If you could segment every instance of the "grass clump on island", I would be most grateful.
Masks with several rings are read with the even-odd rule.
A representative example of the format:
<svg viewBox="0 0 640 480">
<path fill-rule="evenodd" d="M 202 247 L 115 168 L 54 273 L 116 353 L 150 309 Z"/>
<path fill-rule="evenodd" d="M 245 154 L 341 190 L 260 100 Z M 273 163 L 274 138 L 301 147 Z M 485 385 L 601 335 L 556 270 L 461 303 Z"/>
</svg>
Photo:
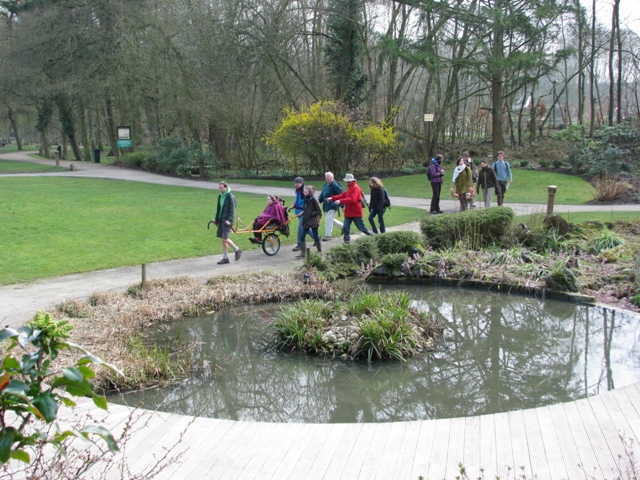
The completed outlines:
<svg viewBox="0 0 640 480">
<path fill-rule="evenodd" d="M 276 343 L 277 349 L 335 356 L 340 356 L 345 359 L 365 359 L 369 362 L 380 359 L 401 360 L 414 355 L 421 350 L 432 348 L 435 339 L 442 335 L 443 326 L 435 317 L 413 305 L 408 294 L 401 292 L 383 293 L 360 289 L 343 300 L 325 301 L 316 299 L 304 300 L 283 308 L 276 318 L 275 327 L 278 336 Z"/>
</svg>

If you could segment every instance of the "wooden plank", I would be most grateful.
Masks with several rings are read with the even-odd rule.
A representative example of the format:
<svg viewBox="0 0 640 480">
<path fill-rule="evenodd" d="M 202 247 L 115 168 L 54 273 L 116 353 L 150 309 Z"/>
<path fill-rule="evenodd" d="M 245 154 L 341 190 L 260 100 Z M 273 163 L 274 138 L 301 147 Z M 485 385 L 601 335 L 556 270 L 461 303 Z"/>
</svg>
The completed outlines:
<svg viewBox="0 0 640 480">
<path fill-rule="evenodd" d="M 298 458 L 293 466 L 290 474 L 287 478 L 294 480 L 300 480 L 308 472 L 315 461 L 320 451 L 325 444 L 332 441 L 333 439 L 334 432 L 339 430 L 338 424 L 327 424 L 323 425 L 318 425 L 318 428 L 315 433 L 314 436 Z"/>
<path fill-rule="evenodd" d="M 252 423 L 252 429 L 247 431 L 247 434 L 243 442 L 243 447 L 232 450 L 222 457 L 215 465 L 216 478 L 234 479 L 241 478 L 242 471 L 247 468 L 251 468 L 251 464 L 256 460 L 261 464 L 264 460 L 258 457 L 261 451 L 274 443 L 274 437 L 272 433 L 275 429 L 275 423 Z"/>
<path fill-rule="evenodd" d="M 531 477 L 540 478 L 552 478 L 565 470 L 563 460 L 561 455 L 552 457 L 560 463 L 550 464 L 550 458 L 547 454 L 547 450 L 538 419 L 537 409 L 529 409 L 521 411 L 523 424 L 528 447 L 529 458 L 531 469 L 529 472 Z M 550 435 L 552 440 L 554 435 Z M 556 475 L 551 475 L 552 471 Z"/>
<path fill-rule="evenodd" d="M 483 471 L 490 476 L 486 478 L 495 478 L 495 474 L 498 472 L 498 468 L 496 452 L 496 440 L 495 417 L 494 415 L 482 415 L 478 417 L 480 423 L 479 430 L 480 428 L 479 464 Z"/>
<path fill-rule="evenodd" d="M 640 445 L 640 414 L 638 410 L 640 407 L 640 394 L 635 394 L 630 389 L 626 387 L 624 388 L 615 390 L 616 394 L 615 399 L 619 406 L 623 416 L 627 420 L 629 432 L 635 437 L 637 445 Z M 629 395 L 630 391 L 632 392 L 631 396 Z"/>
<path fill-rule="evenodd" d="M 349 459 L 361 433 L 364 424 L 350 424 L 349 427 L 337 444 L 337 447 L 335 453 L 330 462 L 328 462 L 324 477 L 330 479 L 340 478 L 346 467 L 349 461 Z"/>
<path fill-rule="evenodd" d="M 365 480 L 369 480 L 375 476 L 375 474 L 383 460 L 382 456 L 386 446 L 392 427 L 392 423 L 385 423 L 381 424 L 378 424 L 368 450 L 367 450 L 362 462 L 360 472 L 356 478 Z"/>
<path fill-rule="evenodd" d="M 563 443 L 568 442 L 573 444 L 573 437 L 567 438 L 559 438 L 558 433 L 554 424 L 553 417 L 551 410 L 552 406 L 540 408 L 533 410 L 536 414 L 539 427 L 542 444 L 545 450 L 548 467 L 548 469 L 555 474 L 548 477 L 550 478 L 554 476 L 564 478 L 570 478 L 569 471 L 573 472 L 577 467 L 575 466 L 579 461 L 579 457 L 574 453 L 575 456 L 568 456 L 574 465 L 570 470 L 567 468 L 566 459 L 563 453 Z M 534 468 L 537 473 L 542 472 L 534 462 Z"/>
<path fill-rule="evenodd" d="M 435 420 L 435 427 L 433 435 L 434 441 L 432 445 L 431 454 L 428 460 L 428 472 L 425 472 L 424 477 L 430 479 L 442 479 L 447 478 L 447 459 L 449 451 L 450 441 L 450 434 L 452 421 L 449 419 L 438 420 Z"/>
<path fill-rule="evenodd" d="M 349 424 L 334 424 L 321 447 L 318 451 L 313 462 L 306 471 L 307 473 L 305 478 L 298 474 L 296 478 L 304 478 L 308 480 L 317 480 L 322 479 L 332 459 L 341 440 L 351 425 Z"/>
<path fill-rule="evenodd" d="M 480 423 L 480 417 L 476 416 L 464 417 L 463 455 L 464 461 L 463 463 L 466 469 L 467 474 L 472 478 L 479 478 L 480 470 L 482 466 L 480 462 L 481 440 Z"/>
<path fill-rule="evenodd" d="M 375 478 L 382 480 L 388 480 L 394 476 L 394 472 L 396 468 L 397 462 L 401 451 L 399 447 L 402 445 L 406 429 L 407 429 L 407 423 L 403 422 L 397 422 L 393 423 L 389 423 L 390 427 L 390 431 L 388 432 L 383 452 L 380 458 L 380 462 L 377 470 L 374 472 Z"/>
<path fill-rule="evenodd" d="M 369 450 L 376 437 L 376 432 L 381 425 L 381 424 L 366 423 L 368 424 L 363 424 L 355 444 L 352 449 L 341 475 L 339 478 L 347 480 L 352 480 L 358 477 L 362 469 Z"/>
<path fill-rule="evenodd" d="M 600 403 L 597 407 L 598 412 L 594 412 L 590 399 L 584 399 L 575 402 L 576 409 L 579 413 L 593 449 L 598 459 L 598 462 L 605 478 L 614 478 L 620 474 L 618 469 L 616 460 L 609 446 L 608 440 L 606 435 L 603 431 L 597 417 L 602 416 L 609 417 Z"/>
<path fill-rule="evenodd" d="M 431 459 L 431 454 L 435 437 L 436 425 L 436 420 L 428 420 L 420 423 L 420 429 L 417 442 L 415 449 L 415 455 L 411 467 L 411 474 L 406 478 L 417 478 L 421 476 L 428 479 L 429 466 Z"/>
<path fill-rule="evenodd" d="M 218 463 L 228 455 L 238 450 L 242 450 L 247 441 L 255 431 L 255 427 L 253 423 L 249 422 L 240 422 L 234 421 L 229 429 L 225 432 L 224 436 L 207 450 L 205 454 L 199 457 L 190 454 L 190 462 L 177 472 L 176 478 L 187 478 L 194 480 L 204 478 L 220 478 L 216 467 Z M 202 439 L 204 443 L 209 443 L 206 439 Z"/>
<path fill-rule="evenodd" d="M 198 418 L 197 422 L 189 429 L 188 434 L 182 439 L 181 451 L 185 453 L 179 462 L 174 462 L 156 476 L 154 480 L 172 479 L 179 478 L 186 478 L 193 467 L 203 456 L 207 455 L 216 448 L 217 443 L 223 440 L 229 430 L 235 422 L 227 420 L 214 419 L 208 418 Z"/>
<path fill-rule="evenodd" d="M 514 463 L 512 466 L 514 469 L 517 475 L 526 475 L 527 477 L 531 476 L 531 463 L 529 453 L 529 449 L 526 436 L 522 411 L 514 411 L 512 412 L 508 412 L 509 423 L 511 434 L 511 439 Z"/>
<path fill-rule="evenodd" d="M 514 463 L 513 450 L 511 440 L 512 435 L 510 426 L 508 413 L 494 414 L 495 436 L 496 459 L 497 465 L 495 476 L 502 478 L 509 478 L 509 472 L 513 467 Z M 492 479 L 494 472 L 488 472 Z"/>
<path fill-rule="evenodd" d="M 577 407 L 577 402 L 561 403 L 562 411 L 562 416 L 554 417 L 556 426 L 563 421 L 567 423 L 567 430 L 572 437 L 577 451 L 580 457 L 580 462 L 578 469 L 583 471 L 589 479 L 603 479 L 607 478 L 604 474 L 599 461 L 598 457 L 589 437 L 590 434 L 585 427 L 583 420 Z"/>
<path fill-rule="evenodd" d="M 396 480 L 403 480 L 411 477 L 411 471 L 415 457 L 419 454 L 417 451 L 421 425 L 422 422 L 418 421 L 405 422 L 405 430 L 402 442 L 398 447 L 399 453 L 396 459 L 396 462 L 392 478 Z"/>
<path fill-rule="evenodd" d="M 272 438 L 265 439 L 265 444 L 260 453 L 253 458 L 251 463 L 244 468 L 236 478 L 246 480 L 252 480 L 258 478 L 271 478 L 280 462 L 292 446 L 296 444 L 306 425 L 297 423 L 289 423 L 287 424 L 275 424 L 272 434 Z"/>
<path fill-rule="evenodd" d="M 294 437 L 293 441 L 286 450 L 285 454 L 280 458 L 278 464 L 278 459 L 274 459 L 275 467 L 270 478 L 273 480 L 280 480 L 288 477 L 292 474 L 294 467 L 301 456 L 310 448 L 309 446 L 315 437 L 320 425 L 318 424 L 304 424 L 302 429 L 297 436 Z M 263 478 L 269 478 L 267 475 Z"/>
<path fill-rule="evenodd" d="M 606 392 L 606 393 L 588 398 L 588 403 L 598 424 L 611 455 L 611 462 L 617 467 L 614 471 L 622 475 L 629 460 L 622 435 L 628 435 L 629 430 L 629 425 L 616 400 L 614 392 Z M 632 438 L 635 442 L 635 437 L 631 433 Z"/>
</svg>

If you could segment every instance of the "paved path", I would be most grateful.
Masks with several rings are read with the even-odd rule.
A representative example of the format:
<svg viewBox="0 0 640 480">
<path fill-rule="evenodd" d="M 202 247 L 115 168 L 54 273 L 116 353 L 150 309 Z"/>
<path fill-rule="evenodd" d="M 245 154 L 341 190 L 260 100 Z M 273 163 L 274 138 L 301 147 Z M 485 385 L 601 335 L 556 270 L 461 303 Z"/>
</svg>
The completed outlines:
<svg viewBox="0 0 640 480">
<path fill-rule="evenodd" d="M 198 418 L 193 421 L 180 415 L 142 411 L 141 416 L 149 421 L 127 444 L 126 461 L 135 473 L 153 464 L 190 424 L 181 442 L 176 449 L 185 452 L 183 457 L 157 478 L 284 479 L 417 479 L 420 474 L 426 479 L 453 479 L 459 474 L 458 463 L 464 464 L 472 479 L 479 477 L 481 467 L 486 478 L 517 478 L 560 479 L 612 479 L 624 476 L 628 458 L 621 436 L 636 445 L 640 444 L 640 386 L 636 384 L 584 400 L 524 411 L 465 418 L 382 424 L 336 424 L 332 425 L 256 423 Z M 1 321 L 5 324 L 25 319 L 38 309 L 48 308 L 68 297 L 85 297 L 97 290 L 121 291 L 140 280 L 140 267 L 125 267 L 0 288 Z M 119 179 L 190 187 L 215 189 L 217 184 L 161 176 L 96 164 L 76 163 L 77 171 L 45 175 Z M 148 266 L 148 278 L 187 275 L 203 280 L 219 273 L 228 274 L 228 269 L 216 268 L 217 256 L 154 263 Z M 273 262 L 259 250 L 245 252 L 241 261 L 232 264 L 233 272 L 273 269 Z M 129 410 L 124 406 L 112 405 L 106 421 L 117 432 Z M 295 253 L 283 250 L 279 255 L 278 269 L 300 265 Z M 428 208 L 427 200 L 393 197 L 394 205 Z M 596 206 L 556 206 L 556 211 L 586 211 L 603 210 Z M 519 213 L 545 210 L 542 205 L 508 205 Z M 264 188 L 233 184 L 234 190 L 263 194 Z M 639 210 L 639 205 L 605 207 L 619 211 Z M 4 155 L 0 158 L 23 160 L 29 157 L 19 153 Z M 455 202 L 445 201 L 446 211 L 455 211 Z M 282 189 L 282 195 L 291 195 L 289 189 Z M 508 466 L 516 469 L 509 477 Z"/>
</svg>

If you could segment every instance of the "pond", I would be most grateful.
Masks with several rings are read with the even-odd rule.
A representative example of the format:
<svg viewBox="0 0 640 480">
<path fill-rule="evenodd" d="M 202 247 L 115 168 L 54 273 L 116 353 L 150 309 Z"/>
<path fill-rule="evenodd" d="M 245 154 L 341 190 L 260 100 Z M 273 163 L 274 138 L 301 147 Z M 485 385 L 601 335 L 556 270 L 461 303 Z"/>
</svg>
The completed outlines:
<svg viewBox="0 0 640 480">
<path fill-rule="evenodd" d="M 211 317 L 188 319 L 172 324 L 163 336 L 197 341 L 199 357 L 220 368 L 197 374 L 177 385 L 111 397 L 109 401 L 134 405 L 142 401 L 145 408 L 190 415 L 245 421 L 323 423 L 408 421 L 469 416 L 529 408 L 574 400 L 640 381 L 639 330 L 637 317 L 618 311 L 554 300 L 443 287 L 403 286 L 422 307 L 436 314 L 445 324 L 445 340 L 435 351 L 401 362 L 378 362 L 371 364 L 269 351 L 270 323 L 279 305 L 245 307 L 223 310 Z"/>
</svg>

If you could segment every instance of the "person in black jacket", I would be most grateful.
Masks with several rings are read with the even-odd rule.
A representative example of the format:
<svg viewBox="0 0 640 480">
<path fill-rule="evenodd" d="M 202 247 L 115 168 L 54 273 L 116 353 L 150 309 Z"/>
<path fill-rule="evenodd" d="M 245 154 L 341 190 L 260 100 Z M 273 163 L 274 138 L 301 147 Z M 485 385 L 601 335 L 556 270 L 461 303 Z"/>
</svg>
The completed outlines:
<svg viewBox="0 0 640 480">
<path fill-rule="evenodd" d="M 383 184 L 379 178 L 375 177 L 370 177 L 369 182 L 370 191 L 369 214 L 368 220 L 372 228 L 373 233 L 377 235 L 378 231 L 374 219 L 377 215 L 380 228 L 380 233 L 385 233 L 386 230 L 384 220 L 384 215 L 385 211 L 384 202 L 385 196 Z"/>
<path fill-rule="evenodd" d="M 497 177 L 494 170 L 488 166 L 488 160 L 482 160 L 480 165 L 481 167 L 478 173 L 476 192 L 482 191 L 485 207 L 487 208 L 491 207 L 491 204 L 493 193 L 498 183 Z"/>
<path fill-rule="evenodd" d="M 231 247 L 235 253 L 235 261 L 239 260 L 241 257 L 242 250 L 235 245 L 233 241 L 229 239 L 229 235 L 232 229 L 236 214 L 236 201 L 227 183 L 223 181 L 219 183 L 220 194 L 218 198 L 216 213 L 213 223 L 217 226 L 217 237 L 221 238 L 222 244 L 223 258 L 217 264 L 229 264 L 228 247 Z"/>
<path fill-rule="evenodd" d="M 320 224 L 320 220 L 322 216 L 322 210 L 318 201 L 315 197 L 315 188 L 311 185 L 305 185 L 303 190 L 304 196 L 304 203 L 301 221 L 303 229 L 303 233 L 301 245 L 301 253 L 299 256 L 304 257 L 306 253 L 306 235 L 309 234 L 314 240 L 314 245 L 320 253 L 321 251 L 321 244 L 318 229 Z"/>
</svg>

